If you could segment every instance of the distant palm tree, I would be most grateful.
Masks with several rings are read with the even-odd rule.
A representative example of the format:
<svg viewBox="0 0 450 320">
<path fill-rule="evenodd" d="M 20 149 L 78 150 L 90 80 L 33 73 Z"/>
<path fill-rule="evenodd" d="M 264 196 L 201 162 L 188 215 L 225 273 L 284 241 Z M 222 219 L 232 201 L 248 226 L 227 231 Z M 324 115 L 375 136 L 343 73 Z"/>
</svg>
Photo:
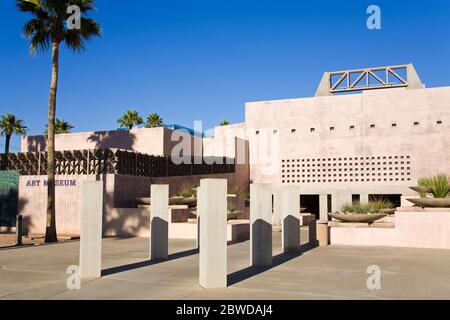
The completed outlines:
<svg viewBox="0 0 450 320">
<path fill-rule="evenodd" d="M 136 126 L 142 125 L 144 122 L 142 118 L 137 111 L 129 109 L 121 118 L 119 118 L 117 122 L 119 123 L 121 128 L 127 128 L 130 130 L 134 128 Z"/>
<path fill-rule="evenodd" d="M 230 125 L 230 122 L 226 120 L 225 120 L 219 124 L 221 125 L 219 126 L 226 126 Z"/>
<path fill-rule="evenodd" d="M 55 124 L 55 134 L 63 134 L 70 133 L 74 126 L 69 123 L 63 119 L 61 119 L 57 118 Z M 44 132 L 44 136 L 48 134 L 48 125 L 46 125 L 46 129 L 47 128 Z"/>
<path fill-rule="evenodd" d="M 19 10 L 30 14 L 34 17 L 26 23 L 23 30 L 24 34 L 30 41 L 30 49 L 32 53 L 40 51 L 46 51 L 51 48 L 52 54 L 52 70 L 49 99 L 48 118 L 48 132 L 47 149 L 48 153 L 47 166 L 48 183 L 47 210 L 47 220 L 45 240 L 46 243 L 57 241 L 55 210 L 55 126 L 56 100 L 58 84 L 59 70 L 59 59 L 60 45 L 65 44 L 68 49 L 79 53 L 85 49 L 85 42 L 97 36 L 100 36 L 100 25 L 95 21 L 86 17 L 89 12 L 95 9 L 94 0 L 16 0 L 16 4 Z M 79 21 L 73 26 L 68 22 L 74 17 L 69 7 L 76 5 L 79 10 L 81 15 Z"/>
<path fill-rule="evenodd" d="M 152 128 L 159 127 L 163 126 L 163 120 L 158 114 L 154 113 L 148 116 L 147 121 L 146 128 Z"/>
<path fill-rule="evenodd" d="M 26 133 L 28 128 L 23 124 L 23 120 L 17 118 L 13 115 L 9 113 L 5 113 L 7 114 L 3 116 L 0 119 L 0 135 L 4 135 L 5 137 L 5 154 L 9 154 L 10 140 L 12 135 L 15 134 L 24 134 Z"/>
</svg>

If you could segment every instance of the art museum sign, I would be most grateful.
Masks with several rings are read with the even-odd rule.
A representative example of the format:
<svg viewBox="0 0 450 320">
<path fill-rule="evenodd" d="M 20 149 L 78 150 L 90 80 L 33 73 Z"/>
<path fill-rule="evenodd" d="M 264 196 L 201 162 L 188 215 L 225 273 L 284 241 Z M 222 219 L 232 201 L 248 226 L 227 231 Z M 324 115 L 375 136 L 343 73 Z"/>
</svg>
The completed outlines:
<svg viewBox="0 0 450 320">
<path fill-rule="evenodd" d="M 77 181 L 72 179 L 68 179 L 64 180 L 55 180 L 55 186 L 58 187 L 76 187 L 77 185 Z M 38 187 L 42 186 L 47 187 L 48 185 L 48 180 L 44 179 L 40 180 L 32 179 L 26 181 L 26 187 Z"/>
</svg>

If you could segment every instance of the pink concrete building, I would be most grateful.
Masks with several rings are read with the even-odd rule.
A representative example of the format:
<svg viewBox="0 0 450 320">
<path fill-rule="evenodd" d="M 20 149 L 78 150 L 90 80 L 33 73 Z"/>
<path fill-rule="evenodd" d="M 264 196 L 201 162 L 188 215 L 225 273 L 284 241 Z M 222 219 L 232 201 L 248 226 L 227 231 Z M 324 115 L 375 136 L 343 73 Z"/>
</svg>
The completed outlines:
<svg viewBox="0 0 450 320">
<path fill-rule="evenodd" d="M 326 219 L 328 212 L 338 210 L 343 203 L 357 199 L 368 201 L 370 197 L 383 196 L 402 206 L 412 205 L 405 198 L 415 194 L 408 188 L 416 184 L 418 177 L 434 175 L 438 172 L 450 173 L 450 87 L 426 88 L 412 65 L 398 66 L 325 73 L 314 97 L 271 101 L 248 102 L 245 107 L 245 122 L 228 126 L 217 127 L 213 138 L 204 138 L 189 134 L 192 148 L 183 152 L 198 156 L 232 157 L 236 159 L 237 168 L 230 181 L 243 190 L 247 190 L 249 183 L 272 183 L 275 190 L 284 186 L 293 186 L 297 188 L 301 205 L 322 219 Z M 123 131 L 93 132 L 58 135 L 56 139 L 56 150 L 71 150 L 117 148 L 153 155 L 170 155 L 179 142 L 172 139 L 173 131 L 164 128 Z M 45 139 L 41 137 L 24 137 L 22 141 L 22 152 L 36 152 L 45 150 Z M 113 206 L 120 206 L 126 194 L 137 195 L 133 188 L 135 182 L 120 183 L 120 191 L 113 196 Z M 36 202 L 32 200 L 25 204 L 25 214 L 37 213 Z M 24 196 L 27 192 L 26 182 L 21 180 L 20 194 Z M 178 184 L 173 177 L 173 187 Z M 114 180 L 130 178 L 115 177 Z M 147 179 L 144 184 L 148 184 L 151 179 Z"/>
</svg>

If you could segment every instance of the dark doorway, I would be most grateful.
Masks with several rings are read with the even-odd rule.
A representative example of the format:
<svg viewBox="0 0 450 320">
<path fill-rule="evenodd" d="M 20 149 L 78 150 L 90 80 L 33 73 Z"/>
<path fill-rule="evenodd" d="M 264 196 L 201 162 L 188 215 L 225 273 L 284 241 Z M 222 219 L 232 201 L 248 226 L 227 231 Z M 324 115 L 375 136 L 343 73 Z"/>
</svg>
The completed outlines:
<svg viewBox="0 0 450 320">
<path fill-rule="evenodd" d="M 320 219 L 320 207 L 319 209 L 320 203 L 320 199 L 319 195 L 301 195 L 300 198 L 300 202 L 301 208 L 306 208 L 306 209 L 305 213 L 309 213 L 315 215 L 316 219 Z"/>
<path fill-rule="evenodd" d="M 401 207 L 401 195 L 387 194 L 385 195 L 381 194 L 379 195 L 369 195 L 369 201 L 373 201 L 382 200 L 391 202 L 396 207 Z"/>
</svg>

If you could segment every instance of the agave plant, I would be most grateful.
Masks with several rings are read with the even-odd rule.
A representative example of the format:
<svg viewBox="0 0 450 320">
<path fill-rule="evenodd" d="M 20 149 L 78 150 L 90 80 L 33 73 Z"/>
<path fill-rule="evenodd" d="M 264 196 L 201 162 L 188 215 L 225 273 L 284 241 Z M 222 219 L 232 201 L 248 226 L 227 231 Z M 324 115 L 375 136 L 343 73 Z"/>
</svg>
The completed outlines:
<svg viewBox="0 0 450 320">
<path fill-rule="evenodd" d="M 376 201 L 372 201 L 366 204 L 356 203 L 346 204 L 342 206 L 341 211 L 347 214 L 377 214 L 382 212 L 383 210 L 392 209 L 396 206 L 390 202 L 385 200 L 378 200 Z"/>
<path fill-rule="evenodd" d="M 428 185 L 428 189 L 431 194 L 432 194 L 434 198 L 438 198 L 440 199 L 447 198 L 450 192 L 450 176 L 446 174 L 437 174 L 437 175 L 430 179 L 430 184 Z"/>
<path fill-rule="evenodd" d="M 423 177 L 418 179 L 418 186 L 417 191 L 419 194 L 421 198 L 426 198 L 427 195 L 429 191 L 429 187 L 431 186 L 432 182 L 432 178 L 427 177 Z"/>
</svg>

